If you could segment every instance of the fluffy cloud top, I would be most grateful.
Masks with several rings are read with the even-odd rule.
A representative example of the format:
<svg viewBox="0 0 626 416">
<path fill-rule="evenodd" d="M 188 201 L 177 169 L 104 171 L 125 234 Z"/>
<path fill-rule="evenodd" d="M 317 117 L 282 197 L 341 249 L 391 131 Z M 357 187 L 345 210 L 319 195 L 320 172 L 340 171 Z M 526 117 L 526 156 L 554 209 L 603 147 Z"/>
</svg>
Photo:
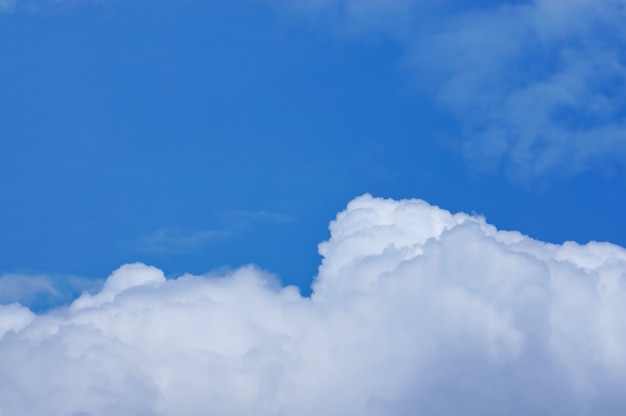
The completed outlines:
<svg viewBox="0 0 626 416">
<path fill-rule="evenodd" d="M 406 66 L 414 71 L 416 81 L 425 86 L 440 104 L 458 118 L 465 130 L 458 142 L 470 162 L 478 166 L 504 166 L 515 177 L 526 179 L 545 174 L 563 176 L 622 163 L 626 154 L 626 114 L 623 109 L 626 102 L 626 56 L 622 47 L 626 41 L 626 0 L 579 0 L 573 1 L 547 0 L 462 2 L 431 0 L 298 0 L 289 4 L 294 7 L 317 13 L 353 35 L 381 33 L 391 36 L 407 46 Z"/>
<path fill-rule="evenodd" d="M 330 226 L 331 238 L 319 246 L 323 258 L 311 297 L 302 297 L 295 287 L 282 287 L 274 277 L 252 266 L 221 275 L 184 276 L 168 281 L 160 270 L 140 264 L 128 264 L 115 271 L 96 294 L 85 293 L 70 305 L 37 315 L 18 304 L 0 306 L 0 415 L 305 415 L 526 415 L 531 414 L 616 415 L 626 411 L 626 249 L 605 243 L 551 245 L 536 241 L 516 232 L 499 231 L 479 217 L 450 213 L 419 200 L 392 201 L 365 196 L 354 199 Z"/>
</svg>

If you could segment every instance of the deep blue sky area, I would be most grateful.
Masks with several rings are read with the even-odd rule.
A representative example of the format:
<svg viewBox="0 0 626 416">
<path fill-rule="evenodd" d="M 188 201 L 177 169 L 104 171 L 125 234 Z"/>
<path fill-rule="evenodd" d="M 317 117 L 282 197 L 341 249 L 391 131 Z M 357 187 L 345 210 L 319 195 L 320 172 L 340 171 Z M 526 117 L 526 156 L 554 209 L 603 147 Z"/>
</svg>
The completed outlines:
<svg viewBox="0 0 626 416">
<path fill-rule="evenodd" d="M 351 198 L 366 192 L 387 198 L 421 198 L 449 210 L 481 213 L 500 229 L 512 229 L 549 242 L 601 240 L 626 246 L 626 182 L 621 155 L 624 139 L 614 139 L 616 151 L 584 160 L 587 167 L 572 171 L 557 163 L 552 170 L 527 176 L 511 172 L 506 157 L 490 169 L 480 169 L 481 161 L 467 161 L 465 136 L 478 135 L 483 121 L 464 120 L 458 99 L 450 105 L 448 86 L 426 85 L 420 78 L 439 79 L 415 62 L 428 62 L 428 52 L 420 52 L 420 60 L 412 61 L 414 37 L 428 37 L 415 31 L 409 35 L 363 30 L 338 29 L 323 18 L 258 1 L 120 1 L 107 4 L 71 4 L 41 3 L 35 12 L 22 3 L 0 16 L 0 273 L 23 272 L 103 278 L 123 263 L 139 261 L 154 265 L 172 275 L 254 263 L 306 291 L 318 266 L 317 244 L 328 237 L 328 223 Z M 578 150 L 560 153 L 563 161 L 581 156 L 589 138 L 553 140 Z M 493 111 L 493 123 L 515 131 L 502 136 L 515 137 L 517 119 Z M 557 130 L 537 126 L 538 137 Z M 619 101 L 613 116 L 618 118 L 624 103 Z M 460 88 L 451 95 L 473 92 Z M 432 60 L 439 59 L 438 50 L 432 50 Z"/>
</svg>

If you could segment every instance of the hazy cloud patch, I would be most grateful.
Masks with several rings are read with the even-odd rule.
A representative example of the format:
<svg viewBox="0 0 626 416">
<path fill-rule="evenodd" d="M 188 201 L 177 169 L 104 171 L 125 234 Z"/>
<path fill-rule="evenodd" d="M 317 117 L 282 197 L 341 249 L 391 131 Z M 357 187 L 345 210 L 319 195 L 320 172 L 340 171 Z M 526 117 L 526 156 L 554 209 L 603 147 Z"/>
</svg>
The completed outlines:
<svg viewBox="0 0 626 416">
<path fill-rule="evenodd" d="M 595 1 L 591 0 L 564 1 L 536 0 L 514 2 L 504 1 L 480 2 L 476 4 L 428 0 L 334 0 L 322 1 L 300 0 L 290 6 L 324 17 L 350 35 L 382 34 L 397 40 L 407 48 L 403 66 L 410 70 L 415 81 L 447 111 L 454 114 L 464 128 L 460 136 L 450 141 L 464 153 L 470 165 L 480 169 L 504 169 L 514 178 L 526 180 L 548 175 L 563 177 L 591 170 L 607 170 L 616 165 L 622 165 L 626 154 L 626 110 L 626 55 L 621 47 L 626 41 L 626 3 L 622 0 Z"/>
<path fill-rule="evenodd" d="M 292 215 L 264 210 L 232 210 L 221 212 L 218 216 L 219 220 L 226 226 L 238 228 L 246 227 L 258 222 L 264 222 L 276 224 L 287 224 L 295 222 L 296 218 Z"/>
<path fill-rule="evenodd" d="M 27 306 L 36 311 L 49 309 L 53 307 L 68 304 L 84 291 L 91 290 L 98 290 L 102 282 L 93 279 L 83 278 L 76 276 L 56 276 L 29 274 L 11 273 L 9 274 L 0 275 L 0 304 L 10 304 L 15 302 L 19 302 L 23 305 Z"/>
<path fill-rule="evenodd" d="M 232 234 L 227 231 L 217 230 L 189 231 L 174 227 L 159 229 L 147 235 L 138 238 L 128 243 L 127 246 L 134 251 L 153 254 L 170 255 L 180 254 L 198 249 L 208 244 L 228 237 Z"/>
<path fill-rule="evenodd" d="M 16 1 L 14 0 L 0 0 L 0 12 L 8 12 L 13 11 L 14 7 L 15 7 Z"/>
<path fill-rule="evenodd" d="M 505 3 L 491 10 L 465 13 L 447 18 L 443 25 L 426 34 L 410 46 L 416 68 L 427 68 L 438 82 L 437 98 L 447 108 L 454 112 L 467 128 L 463 142 L 465 154 L 472 163 L 479 165 L 488 160 L 495 165 L 503 163 L 511 175 L 528 178 L 546 174 L 565 176 L 592 169 L 601 169 L 607 164 L 621 164 L 626 153 L 625 123 L 626 83 L 625 56 L 621 47 L 626 40 L 626 31 L 620 28 L 626 14 L 623 1 L 593 2 L 589 1 L 567 2 L 536 1 L 512 6 Z"/>
</svg>

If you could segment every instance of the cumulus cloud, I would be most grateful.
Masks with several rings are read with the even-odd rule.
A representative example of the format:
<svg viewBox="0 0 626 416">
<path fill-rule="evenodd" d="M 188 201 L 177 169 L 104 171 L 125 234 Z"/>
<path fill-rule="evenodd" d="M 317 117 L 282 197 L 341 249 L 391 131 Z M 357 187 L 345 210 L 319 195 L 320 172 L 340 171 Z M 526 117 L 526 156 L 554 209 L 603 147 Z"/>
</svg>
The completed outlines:
<svg viewBox="0 0 626 416">
<path fill-rule="evenodd" d="M 310 297 L 302 297 L 296 287 L 282 286 L 273 276 L 250 265 L 225 274 L 185 275 L 169 280 L 156 268 L 140 264 L 123 265 L 108 278 L 100 291 L 83 294 L 68 306 L 37 314 L 15 303 L 0 308 L 0 415 L 302 415 L 514 415 L 545 414 L 592 415 L 624 414 L 626 407 L 626 249 L 606 243 L 553 245 L 537 241 L 516 232 L 499 231 L 480 217 L 447 212 L 420 200 L 389 201 L 365 195 L 350 202 L 330 225 L 331 237 L 318 248 L 324 257 Z"/>
<path fill-rule="evenodd" d="M 547 174 L 564 176 L 623 163 L 626 152 L 626 111 L 626 57 L 622 46 L 626 41 L 626 2 L 622 0 L 595 1 L 591 0 L 561 1 L 556 0 L 498 1 L 468 3 L 428 0 L 329 0 L 325 1 L 302 0 L 292 3 L 306 10 L 322 11 L 351 34 L 384 33 L 406 45 L 405 65 L 413 71 L 416 80 L 448 111 L 455 115 L 461 123 L 464 131 L 456 142 L 474 166 L 505 167 L 513 177 L 528 179 Z"/>
</svg>

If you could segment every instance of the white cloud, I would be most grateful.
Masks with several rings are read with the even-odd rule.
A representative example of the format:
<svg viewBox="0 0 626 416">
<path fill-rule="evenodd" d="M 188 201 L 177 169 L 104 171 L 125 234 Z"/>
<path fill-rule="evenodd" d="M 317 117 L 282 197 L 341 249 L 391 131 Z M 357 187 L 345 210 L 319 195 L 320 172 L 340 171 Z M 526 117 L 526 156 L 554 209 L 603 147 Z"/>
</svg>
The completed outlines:
<svg viewBox="0 0 626 416">
<path fill-rule="evenodd" d="M 353 34 L 382 33 L 395 38 L 406 46 L 407 53 L 404 64 L 415 74 L 416 81 L 432 94 L 441 105 L 456 116 L 463 126 L 464 132 L 458 141 L 468 160 L 476 167 L 503 165 L 515 177 L 528 179 L 547 174 L 564 176 L 623 163 L 626 153 L 626 111 L 626 55 L 622 47 L 626 41 L 626 2 L 622 0 L 582 0 L 570 1 L 544 0 L 480 2 L 476 4 L 431 0 L 340 0 L 321 2 L 301 0 L 293 3 L 309 11 L 314 4 L 347 32 Z"/>
<path fill-rule="evenodd" d="M 13 303 L 8 305 L 0 305 L 0 339 L 7 333 L 11 331 L 19 331 L 31 323 L 35 318 L 34 314 L 28 309 L 16 303 Z"/>
<path fill-rule="evenodd" d="M 626 412 L 626 249 L 606 243 L 552 245 L 533 240 L 517 232 L 499 231 L 479 217 L 451 213 L 418 200 L 393 201 L 363 196 L 354 200 L 331 224 L 331 238 L 319 246 L 323 259 L 311 298 L 302 298 L 295 287 L 281 287 L 272 276 L 251 266 L 224 275 L 184 276 L 168 281 L 158 269 L 140 264 L 125 265 L 112 274 L 98 293 L 82 295 L 69 306 L 38 315 L 14 304 L 0 308 L 0 415 L 271 415 L 525 415 L 532 414 L 617 415 Z"/>
</svg>

